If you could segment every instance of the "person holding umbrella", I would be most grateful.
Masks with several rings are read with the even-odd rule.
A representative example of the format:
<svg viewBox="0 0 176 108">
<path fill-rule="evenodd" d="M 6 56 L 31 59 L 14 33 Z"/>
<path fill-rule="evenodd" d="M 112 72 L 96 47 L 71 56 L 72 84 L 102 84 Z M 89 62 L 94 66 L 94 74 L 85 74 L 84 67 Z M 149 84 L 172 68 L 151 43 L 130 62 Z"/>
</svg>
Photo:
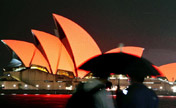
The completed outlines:
<svg viewBox="0 0 176 108">
<path fill-rule="evenodd" d="M 129 74 L 130 81 L 130 85 L 127 89 L 123 90 L 117 90 L 116 99 L 117 104 L 119 107 L 117 108 L 157 108 L 158 106 L 158 98 L 154 91 L 146 87 L 143 83 L 145 76 L 141 75 L 139 75 Z"/>
<path fill-rule="evenodd" d="M 101 75 L 101 78 L 88 80 L 86 83 L 79 83 L 75 91 L 72 96 L 68 101 L 66 107 L 67 108 L 115 108 L 114 100 L 113 99 L 110 95 L 112 95 L 111 93 L 106 91 L 106 87 L 112 86 L 111 85 L 111 83 L 107 81 L 108 75 L 109 77 L 108 73 L 106 73 Z"/>
<path fill-rule="evenodd" d="M 139 57 L 132 55 L 124 53 L 110 53 L 106 54 L 103 54 L 95 57 L 89 60 L 81 66 L 78 68 L 83 69 L 89 71 L 91 71 L 96 76 L 100 76 L 103 74 L 108 73 L 112 73 L 128 75 L 130 78 L 131 86 L 130 84 L 129 88 L 122 92 L 119 86 L 116 98 L 117 102 L 118 108 L 157 108 L 158 104 L 158 99 L 155 93 L 156 92 L 154 92 L 146 87 L 143 83 L 145 76 L 155 76 L 160 75 L 160 74 L 156 68 L 154 67 L 152 63 L 145 59 L 141 57 Z"/>
</svg>

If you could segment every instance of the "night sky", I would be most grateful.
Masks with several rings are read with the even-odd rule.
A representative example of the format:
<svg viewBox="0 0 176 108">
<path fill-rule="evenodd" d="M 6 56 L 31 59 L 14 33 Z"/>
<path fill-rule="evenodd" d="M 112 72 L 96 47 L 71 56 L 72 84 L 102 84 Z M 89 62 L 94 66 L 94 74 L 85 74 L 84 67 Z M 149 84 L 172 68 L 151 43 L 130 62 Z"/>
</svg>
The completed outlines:
<svg viewBox="0 0 176 108">
<path fill-rule="evenodd" d="M 58 14 L 68 18 L 77 23 L 81 26 L 92 36 L 99 46 L 103 53 L 104 52 L 117 47 L 119 43 L 123 43 L 127 46 L 137 46 L 145 48 L 143 56 L 149 60 L 153 63 L 158 66 L 169 63 L 176 62 L 176 1 L 174 0 L 170 1 L 166 0 L 0 0 L 0 39 L 13 39 L 22 40 L 30 42 L 33 42 L 33 37 L 31 33 L 31 29 L 35 29 L 43 31 L 54 34 L 55 25 L 53 20 L 52 13 Z M 11 58 L 11 54 L 4 45 L 0 42 L 0 67 L 7 65 Z"/>
</svg>

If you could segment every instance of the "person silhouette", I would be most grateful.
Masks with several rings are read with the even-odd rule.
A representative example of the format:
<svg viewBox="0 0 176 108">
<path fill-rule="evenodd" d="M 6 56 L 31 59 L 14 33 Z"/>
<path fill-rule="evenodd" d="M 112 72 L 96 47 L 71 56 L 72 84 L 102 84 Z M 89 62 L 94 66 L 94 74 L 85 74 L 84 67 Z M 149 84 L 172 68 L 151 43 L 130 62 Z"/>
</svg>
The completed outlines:
<svg viewBox="0 0 176 108">
<path fill-rule="evenodd" d="M 119 90 L 118 89 L 116 98 L 117 106 L 120 108 L 157 108 L 158 106 L 158 98 L 154 91 L 148 88 L 143 84 L 145 76 L 136 74 L 129 74 L 130 81 L 130 85 L 127 89 L 123 90 Z"/>
<path fill-rule="evenodd" d="M 111 86 L 112 82 L 111 84 L 108 80 L 107 82 L 108 75 L 104 75 L 99 78 L 95 79 L 91 79 L 89 80 L 85 83 L 79 83 L 75 91 L 72 96 L 68 101 L 66 108 L 115 108 L 115 106 L 113 98 L 111 93 L 107 91 L 106 92 L 106 88 Z"/>
</svg>

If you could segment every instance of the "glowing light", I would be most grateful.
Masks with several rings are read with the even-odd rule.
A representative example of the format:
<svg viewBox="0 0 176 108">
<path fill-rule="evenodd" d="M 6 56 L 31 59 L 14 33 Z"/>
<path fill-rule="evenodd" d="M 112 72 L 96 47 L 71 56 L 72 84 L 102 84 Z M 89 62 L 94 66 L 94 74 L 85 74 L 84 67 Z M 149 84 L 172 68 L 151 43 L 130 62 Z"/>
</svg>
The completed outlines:
<svg viewBox="0 0 176 108">
<path fill-rule="evenodd" d="M 0 86 L 5 87 L 5 85 L 3 84 Z"/>
<path fill-rule="evenodd" d="M 25 84 L 24 87 L 27 88 L 28 86 L 29 85 Z"/>
<path fill-rule="evenodd" d="M 116 91 L 118 87 L 117 86 L 113 86 L 111 89 L 111 91 Z"/>
<path fill-rule="evenodd" d="M 110 91 L 110 88 L 105 89 L 108 91 Z"/>
<path fill-rule="evenodd" d="M 1 93 L 0 95 L 5 95 L 5 93 Z"/>
<path fill-rule="evenodd" d="M 162 85 L 161 87 L 160 85 L 160 89 L 163 89 Z"/>
<path fill-rule="evenodd" d="M 119 76 L 118 74 L 118 79 L 128 79 L 128 78 L 121 74 Z"/>
<path fill-rule="evenodd" d="M 72 90 L 72 85 L 68 87 L 66 87 L 66 90 Z"/>
<path fill-rule="evenodd" d="M 50 88 L 51 86 L 52 85 L 47 85 L 47 88 Z"/>
<path fill-rule="evenodd" d="M 38 88 L 39 86 L 37 83 L 36 87 Z"/>
<path fill-rule="evenodd" d="M 142 82 L 145 84 L 154 84 L 154 82 Z"/>
<path fill-rule="evenodd" d="M 38 66 L 31 66 L 31 69 L 36 69 L 40 70 L 44 72 L 48 72 L 45 68 Z M 50 73 L 50 72 L 49 71 L 49 73 Z"/>
<path fill-rule="evenodd" d="M 151 89 L 153 87 L 150 86 L 147 88 Z"/>
<path fill-rule="evenodd" d="M 123 94 L 127 95 L 128 91 L 128 90 L 125 89 L 121 92 L 123 92 Z"/>
<path fill-rule="evenodd" d="M 175 84 L 173 82 L 169 82 L 170 86 L 171 85 Z"/>
<path fill-rule="evenodd" d="M 14 84 L 13 87 L 16 87 L 16 84 Z"/>
<path fill-rule="evenodd" d="M 175 91 L 176 93 L 176 86 L 174 86 L 172 88 L 174 93 Z"/>
</svg>

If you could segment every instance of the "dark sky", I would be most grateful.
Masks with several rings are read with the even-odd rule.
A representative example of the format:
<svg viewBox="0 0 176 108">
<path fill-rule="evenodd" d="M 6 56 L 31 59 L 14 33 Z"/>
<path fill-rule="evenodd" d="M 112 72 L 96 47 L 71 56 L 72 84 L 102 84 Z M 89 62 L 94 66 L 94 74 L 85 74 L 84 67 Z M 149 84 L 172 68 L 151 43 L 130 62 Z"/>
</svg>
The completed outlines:
<svg viewBox="0 0 176 108">
<path fill-rule="evenodd" d="M 139 46 L 145 48 L 143 56 L 153 62 L 157 66 L 169 63 L 176 62 L 176 1 L 174 0 L 170 1 L 166 0 L 0 0 L 0 39 L 13 39 L 22 40 L 26 41 L 33 42 L 33 37 L 31 33 L 31 29 L 35 29 L 43 31 L 54 34 L 53 30 L 55 27 L 54 22 L 52 16 L 52 12 L 66 17 L 74 21 L 83 27 L 95 40 L 103 52 L 107 51 L 118 46 L 120 42 L 123 43 L 127 46 Z M 2 67 L 8 63 L 11 56 L 9 52 L 5 46 L 0 42 L 0 67 Z"/>
</svg>

